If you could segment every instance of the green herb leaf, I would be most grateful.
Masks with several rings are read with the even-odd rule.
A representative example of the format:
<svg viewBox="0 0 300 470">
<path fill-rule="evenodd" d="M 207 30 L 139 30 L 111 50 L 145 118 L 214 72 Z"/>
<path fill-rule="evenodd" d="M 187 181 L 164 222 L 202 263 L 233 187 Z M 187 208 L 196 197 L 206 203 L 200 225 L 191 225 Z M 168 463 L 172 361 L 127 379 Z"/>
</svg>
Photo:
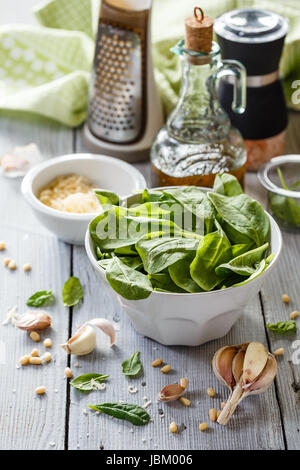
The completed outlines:
<svg viewBox="0 0 300 470">
<path fill-rule="evenodd" d="M 124 375 L 134 377 L 138 375 L 142 370 L 142 364 L 139 358 L 140 352 L 138 351 L 129 359 L 125 360 L 122 364 L 122 371 Z"/>
<path fill-rule="evenodd" d="M 232 175 L 227 173 L 222 173 L 224 174 L 218 174 L 215 179 L 213 187 L 214 192 L 228 196 L 235 196 L 243 193 L 243 190 L 240 184 L 237 179 L 237 178 Z"/>
<path fill-rule="evenodd" d="M 36 293 L 29 297 L 26 303 L 29 306 L 34 307 L 38 307 L 43 306 L 50 303 L 54 298 L 52 291 L 53 290 L 48 290 L 50 291 L 37 291 Z"/>
<path fill-rule="evenodd" d="M 122 259 L 115 256 L 110 264 L 106 267 L 106 277 L 109 283 L 116 292 L 125 298 L 131 300 L 143 299 L 148 297 L 151 293 L 153 289 L 150 281 L 146 275 L 128 266 L 120 260 Z"/>
<path fill-rule="evenodd" d="M 79 302 L 83 297 L 83 289 L 79 279 L 77 277 L 71 276 L 68 281 L 64 284 L 62 292 L 62 297 L 64 305 L 68 307 L 74 306 L 79 303 Z"/>
<path fill-rule="evenodd" d="M 297 330 L 297 326 L 295 321 L 293 320 L 289 320 L 289 321 L 274 323 L 276 324 L 271 324 L 269 323 L 266 325 L 269 330 L 270 328 L 270 330 L 280 334 L 291 333 L 295 333 Z"/>
<path fill-rule="evenodd" d="M 145 425 L 149 422 L 150 418 L 149 414 L 141 407 L 137 405 L 130 404 L 112 403 L 101 403 L 103 404 L 92 405 L 88 405 L 90 409 L 104 413 L 114 417 L 118 419 L 126 420 L 134 425 L 139 426 Z"/>
<path fill-rule="evenodd" d="M 73 379 L 70 383 L 73 387 L 79 390 L 83 393 L 88 393 L 94 390 L 98 390 L 99 388 L 99 384 L 109 377 L 109 375 L 106 375 L 94 373 L 88 373 L 77 377 Z"/>
<path fill-rule="evenodd" d="M 115 193 L 111 191 L 100 189 L 94 189 L 94 192 L 99 201 L 101 205 L 105 206 L 109 205 L 113 205 L 118 206 L 120 201 L 119 196 Z"/>
</svg>

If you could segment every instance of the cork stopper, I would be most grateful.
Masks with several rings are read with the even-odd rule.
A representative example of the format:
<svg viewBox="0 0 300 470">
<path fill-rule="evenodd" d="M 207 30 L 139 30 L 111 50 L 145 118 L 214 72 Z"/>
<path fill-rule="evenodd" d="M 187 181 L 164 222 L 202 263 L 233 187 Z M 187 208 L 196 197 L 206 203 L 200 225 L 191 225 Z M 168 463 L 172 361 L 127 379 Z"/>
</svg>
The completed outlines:
<svg viewBox="0 0 300 470">
<path fill-rule="evenodd" d="M 211 51 L 213 36 L 213 25 L 214 19 L 208 15 L 204 15 L 203 10 L 199 7 L 194 7 L 194 16 L 186 18 L 185 23 L 185 47 L 192 50 L 202 52 L 207 52 L 207 53 Z"/>
</svg>

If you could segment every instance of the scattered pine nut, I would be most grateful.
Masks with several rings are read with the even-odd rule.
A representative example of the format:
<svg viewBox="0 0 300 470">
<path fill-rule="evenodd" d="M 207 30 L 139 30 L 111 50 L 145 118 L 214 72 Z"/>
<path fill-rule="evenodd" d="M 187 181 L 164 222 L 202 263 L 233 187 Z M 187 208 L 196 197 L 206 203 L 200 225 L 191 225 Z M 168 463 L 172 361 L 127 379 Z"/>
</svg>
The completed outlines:
<svg viewBox="0 0 300 470">
<path fill-rule="evenodd" d="M 199 430 L 201 431 L 205 431 L 208 427 L 208 423 L 204 422 L 202 423 L 200 423 L 199 426 Z"/>
<path fill-rule="evenodd" d="M 39 342 L 40 340 L 40 334 L 35 331 L 32 331 L 30 334 L 30 338 L 35 342 Z"/>
<path fill-rule="evenodd" d="M 161 358 L 157 358 L 159 359 L 154 360 L 151 365 L 153 366 L 151 367 L 157 367 L 163 364 L 163 360 Z"/>
<path fill-rule="evenodd" d="M 176 423 L 177 422 L 171 422 L 169 426 L 169 431 L 173 433 L 176 433 L 178 431 L 178 427 Z"/>
<path fill-rule="evenodd" d="M 45 352 L 41 358 L 44 362 L 50 362 L 52 360 L 52 356 L 50 352 L 46 352 L 46 354 Z"/>
<path fill-rule="evenodd" d="M 217 413 L 217 419 L 219 417 L 222 411 L 223 410 L 218 410 Z"/>
<path fill-rule="evenodd" d="M 26 272 L 30 271 L 31 269 L 31 264 L 29 263 L 25 263 L 23 266 L 23 270 Z"/>
<path fill-rule="evenodd" d="M 191 405 L 191 401 L 185 397 L 180 397 L 180 399 L 179 399 L 181 403 L 185 406 L 189 406 Z"/>
<path fill-rule="evenodd" d="M 30 356 L 29 355 L 25 355 L 25 356 L 20 357 L 19 362 L 21 365 L 25 365 L 29 364 L 30 358 Z"/>
<path fill-rule="evenodd" d="M 279 348 L 272 353 L 276 356 L 284 355 L 285 350 L 284 349 L 282 346 L 281 348 Z"/>
<path fill-rule="evenodd" d="M 221 409 L 224 409 L 225 405 L 226 407 L 226 402 L 222 402 L 221 405 Z"/>
<path fill-rule="evenodd" d="M 50 338 L 46 338 L 43 342 L 43 343 L 46 348 L 50 348 L 52 345 L 52 340 Z"/>
<path fill-rule="evenodd" d="M 288 304 L 290 302 L 290 298 L 289 295 L 285 294 L 283 294 L 281 298 L 284 303 Z"/>
<path fill-rule="evenodd" d="M 180 386 L 184 388 L 185 390 L 188 386 L 188 379 L 186 378 L 181 378 L 180 381 Z"/>
<path fill-rule="evenodd" d="M 6 245 L 4 241 L 2 239 L 0 242 L 0 251 L 2 251 L 6 249 Z"/>
<path fill-rule="evenodd" d="M 295 319 L 299 316 L 299 312 L 297 311 L 293 311 L 290 315 L 290 319 Z"/>
<path fill-rule="evenodd" d="M 171 369 L 171 365 L 168 364 L 164 366 L 160 369 L 161 372 L 165 374 L 169 372 Z"/>
<path fill-rule="evenodd" d="M 16 261 L 14 260 L 10 260 L 8 264 L 8 268 L 11 270 L 15 270 L 17 267 Z"/>
<path fill-rule="evenodd" d="M 42 359 L 39 357 L 30 357 L 29 362 L 30 364 L 37 365 L 41 365 L 42 363 Z"/>
<path fill-rule="evenodd" d="M 5 257 L 3 263 L 4 261 L 4 266 L 8 266 L 11 261 L 11 258 Z"/>
<path fill-rule="evenodd" d="M 212 422 L 215 422 L 217 419 L 217 413 L 216 409 L 213 408 L 209 410 L 209 417 Z"/>
<path fill-rule="evenodd" d="M 42 395 L 46 393 L 46 387 L 44 386 L 40 386 L 35 389 L 35 393 L 38 395 Z"/>
<path fill-rule="evenodd" d="M 207 388 L 207 392 L 206 390 L 208 396 L 213 397 L 215 397 L 216 394 L 214 389 L 211 387 Z"/>
<path fill-rule="evenodd" d="M 39 352 L 38 349 L 33 349 L 31 353 L 31 357 L 38 357 L 39 356 Z"/>
<path fill-rule="evenodd" d="M 70 378 L 74 377 L 73 376 L 73 373 L 71 368 L 67 367 L 66 366 L 64 373 L 65 373 L 65 377 Z"/>
</svg>

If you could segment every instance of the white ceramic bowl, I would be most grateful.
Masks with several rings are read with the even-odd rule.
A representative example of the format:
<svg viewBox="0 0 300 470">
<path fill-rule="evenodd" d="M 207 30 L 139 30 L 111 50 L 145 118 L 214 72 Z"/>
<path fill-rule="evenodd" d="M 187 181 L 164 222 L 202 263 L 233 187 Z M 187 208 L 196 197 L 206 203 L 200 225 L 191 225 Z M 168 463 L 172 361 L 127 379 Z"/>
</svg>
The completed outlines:
<svg viewBox="0 0 300 470">
<path fill-rule="evenodd" d="M 118 159 L 106 156 L 87 154 L 72 154 L 50 159 L 36 166 L 27 173 L 23 180 L 21 189 L 26 200 L 31 207 L 35 215 L 43 225 L 60 239 L 66 242 L 74 244 L 84 244 L 85 234 L 90 220 L 94 218 L 96 214 L 92 213 L 86 214 L 79 214 L 63 212 L 51 208 L 40 202 L 36 195 L 42 187 L 58 176 L 65 175 L 73 173 L 87 177 L 94 183 L 96 187 L 117 192 L 121 196 L 127 196 L 135 191 L 146 187 L 146 182 L 143 176 L 139 171 L 129 164 Z"/>
<path fill-rule="evenodd" d="M 197 293 L 169 293 L 153 291 L 147 299 L 133 301 L 125 299 L 111 289 L 118 298 L 122 306 L 128 315 L 137 331 L 141 334 L 151 338 L 165 345 L 182 345 L 195 346 L 226 335 L 242 313 L 245 306 L 259 291 L 263 283 L 270 275 L 279 258 L 282 247 L 282 237 L 279 227 L 272 217 L 267 213 L 271 226 L 271 251 L 275 256 L 265 271 L 258 277 L 244 285 L 211 292 Z M 88 229 L 86 234 L 85 247 L 89 259 L 101 279 L 106 281 L 105 270 L 98 265 L 92 240 Z M 131 198 L 130 204 L 138 202 L 136 195 Z"/>
</svg>

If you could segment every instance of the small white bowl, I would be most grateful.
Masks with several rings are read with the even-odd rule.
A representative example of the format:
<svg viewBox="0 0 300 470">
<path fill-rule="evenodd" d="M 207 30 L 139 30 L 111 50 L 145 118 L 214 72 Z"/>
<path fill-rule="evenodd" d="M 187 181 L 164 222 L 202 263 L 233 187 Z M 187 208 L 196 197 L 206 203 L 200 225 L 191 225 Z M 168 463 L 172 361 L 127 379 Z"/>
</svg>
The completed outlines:
<svg viewBox="0 0 300 470">
<path fill-rule="evenodd" d="M 30 206 L 38 220 L 49 230 L 55 234 L 58 238 L 68 243 L 77 244 L 84 244 L 85 234 L 90 220 L 95 217 L 96 213 L 80 214 L 64 212 L 51 208 L 39 201 L 37 194 L 42 187 L 58 176 L 70 174 L 74 173 L 89 178 L 97 187 L 117 192 L 121 196 L 126 196 L 146 187 L 146 182 L 143 176 L 139 171 L 129 164 L 118 159 L 102 155 L 82 154 L 71 154 L 50 159 L 36 166 L 26 174 L 23 180 L 21 188 L 23 195 Z"/>
<path fill-rule="evenodd" d="M 274 219 L 267 213 L 271 226 L 271 250 L 274 256 L 268 267 L 261 275 L 244 285 L 209 292 L 197 293 L 169 293 L 153 291 L 147 299 L 133 301 L 125 299 L 119 295 L 111 288 L 112 292 L 117 296 L 121 304 L 138 332 L 165 345 L 177 345 L 196 346 L 226 335 L 242 313 L 246 305 L 259 291 L 263 283 L 270 275 L 279 258 L 282 247 L 282 238 L 280 229 Z M 85 244 L 87 255 L 100 278 L 106 282 L 105 270 L 98 265 L 92 239 L 87 229 Z M 131 198 L 130 204 L 138 202 L 136 195 Z"/>
</svg>

